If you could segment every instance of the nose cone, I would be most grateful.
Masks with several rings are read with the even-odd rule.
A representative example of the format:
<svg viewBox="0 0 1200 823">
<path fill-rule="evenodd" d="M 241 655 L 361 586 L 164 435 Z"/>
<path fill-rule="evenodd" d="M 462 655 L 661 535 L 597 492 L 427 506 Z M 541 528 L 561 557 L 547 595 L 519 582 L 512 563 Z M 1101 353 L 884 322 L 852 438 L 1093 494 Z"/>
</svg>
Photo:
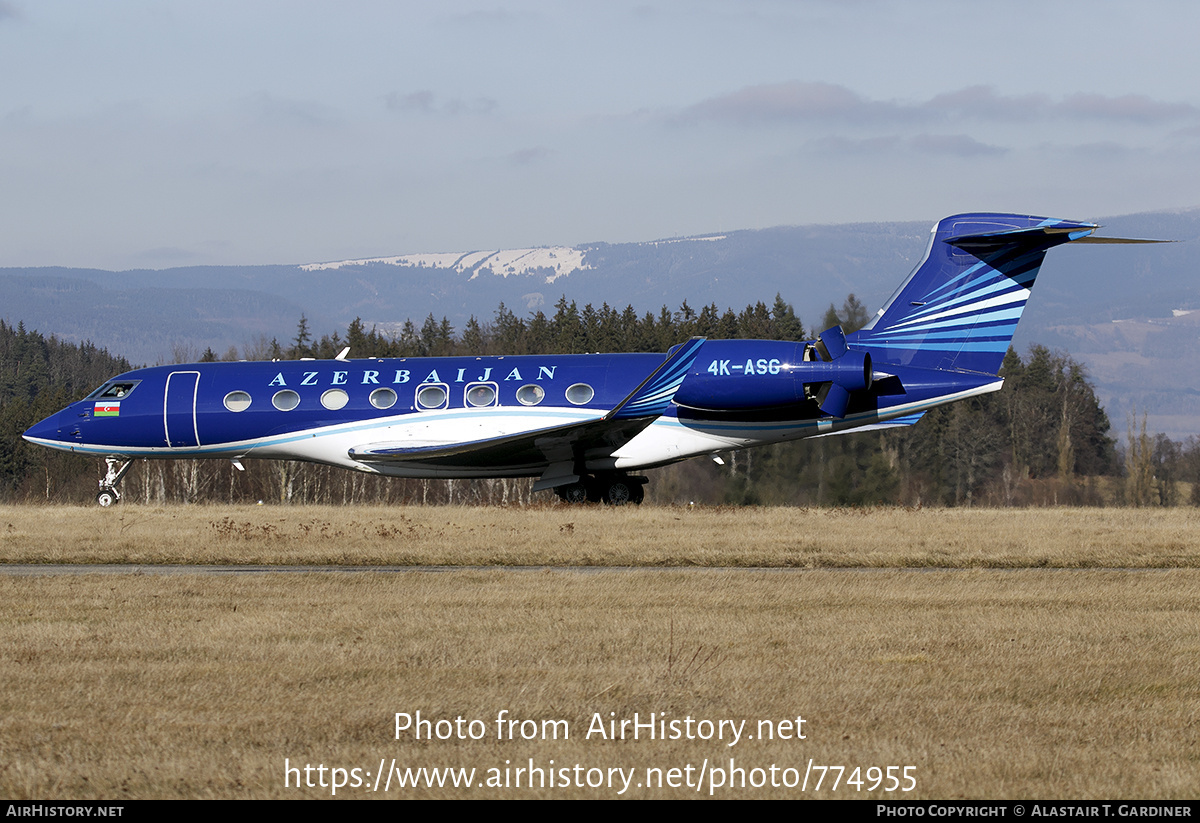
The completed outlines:
<svg viewBox="0 0 1200 823">
<path fill-rule="evenodd" d="M 67 412 L 58 412 L 26 430 L 22 436 L 25 440 L 42 445 L 54 447 L 61 447 L 71 432 L 64 431 L 64 426 L 69 422 L 74 425 L 74 415 L 70 421 L 66 421 L 64 416 Z M 71 431 L 75 430 L 73 425 Z"/>
</svg>

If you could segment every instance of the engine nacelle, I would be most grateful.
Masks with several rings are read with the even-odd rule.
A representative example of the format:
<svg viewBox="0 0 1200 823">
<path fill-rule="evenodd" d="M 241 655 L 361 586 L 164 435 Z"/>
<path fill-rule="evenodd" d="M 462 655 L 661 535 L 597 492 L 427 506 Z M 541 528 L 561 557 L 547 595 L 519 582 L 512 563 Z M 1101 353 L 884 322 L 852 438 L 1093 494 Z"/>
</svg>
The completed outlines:
<svg viewBox="0 0 1200 823">
<path fill-rule="evenodd" d="M 846 349 L 840 356 L 828 361 L 818 359 L 813 344 L 775 341 L 733 340 L 710 340 L 703 345 L 685 379 L 675 394 L 674 402 L 681 406 L 704 411 L 740 411 L 802 404 L 815 396 L 822 411 L 836 417 L 844 416 L 850 393 L 870 389 L 872 376 L 870 353 Z"/>
</svg>

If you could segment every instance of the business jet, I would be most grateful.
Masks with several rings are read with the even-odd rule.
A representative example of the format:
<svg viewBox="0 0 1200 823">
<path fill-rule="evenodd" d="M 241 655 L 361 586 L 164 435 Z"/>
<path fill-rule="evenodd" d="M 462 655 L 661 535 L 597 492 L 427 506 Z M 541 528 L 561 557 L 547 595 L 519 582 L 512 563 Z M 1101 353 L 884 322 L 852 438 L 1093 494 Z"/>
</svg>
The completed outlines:
<svg viewBox="0 0 1200 823">
<path fill-rule="evenodd" d="M 935 224 L 923 259 L 864 328 L 848 335 L 838 325 L 805 342 L 690 339 L 660 353 L 349 359 L 345 350 L 334 360 L 199 363 L 138 369 L 113 377 L 85 398 L 26 430 L 24 438 L 41 446 L 105 458 L 107 468 L 96 499 L 104 507 L 120 501 L 119 483 L 135 458 L 222 458 L 242 469 L 246 459 L 302 460 L 387 476 L 418 478 L 536 477 L 533 490 L 552 490 L 566 502 L 641 503 L 646 479 L 635 472 L 705 455 L 803 438 L 913 425 L 928 409 L 1001 389 L 1000 367 L 1047 250 L 1071 242 L 1135 243 L 1156 241 L 1095 237 L 1096 224 L 1011 214 L 977 213 L 948 217 Z"/>
</svg>

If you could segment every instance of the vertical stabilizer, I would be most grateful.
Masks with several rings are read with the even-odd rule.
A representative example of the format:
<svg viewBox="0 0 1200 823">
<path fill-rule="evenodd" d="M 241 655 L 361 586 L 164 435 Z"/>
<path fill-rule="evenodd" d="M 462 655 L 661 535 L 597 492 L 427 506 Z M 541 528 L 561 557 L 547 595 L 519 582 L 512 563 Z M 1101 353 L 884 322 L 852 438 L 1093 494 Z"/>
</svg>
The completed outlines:
<svg viewBox="0 0 1200 823">
<path fill-rule="evenodd" d="M 1098 225 L 1023 215 L 981 213 L 956 215 L 936 223 L 925 257 L 870 324 L 848 338 L 853 347 L 868 350 L 877 368 L 885 369 L 887 363 L 997 375 L 1047 250 L 1056 246 L 1088 237 Z"/>
</svg>

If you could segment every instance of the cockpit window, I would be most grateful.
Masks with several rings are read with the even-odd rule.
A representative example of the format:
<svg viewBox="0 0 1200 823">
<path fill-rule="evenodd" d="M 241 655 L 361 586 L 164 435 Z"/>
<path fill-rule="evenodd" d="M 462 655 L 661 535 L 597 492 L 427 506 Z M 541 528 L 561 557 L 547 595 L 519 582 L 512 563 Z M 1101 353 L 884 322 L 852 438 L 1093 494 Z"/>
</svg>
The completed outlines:
<svg viewBox="0 0 1200 823">
<path fill-rule="evenodd" d="M 86 399 L 90 400 L 97 399 L 121 399 L 129 395 L 133 390 L 141 381 L 139 380 L 131 380 L 127 381 L 114 381 L 106 383 L 91 393 Z"/>
</svg>

